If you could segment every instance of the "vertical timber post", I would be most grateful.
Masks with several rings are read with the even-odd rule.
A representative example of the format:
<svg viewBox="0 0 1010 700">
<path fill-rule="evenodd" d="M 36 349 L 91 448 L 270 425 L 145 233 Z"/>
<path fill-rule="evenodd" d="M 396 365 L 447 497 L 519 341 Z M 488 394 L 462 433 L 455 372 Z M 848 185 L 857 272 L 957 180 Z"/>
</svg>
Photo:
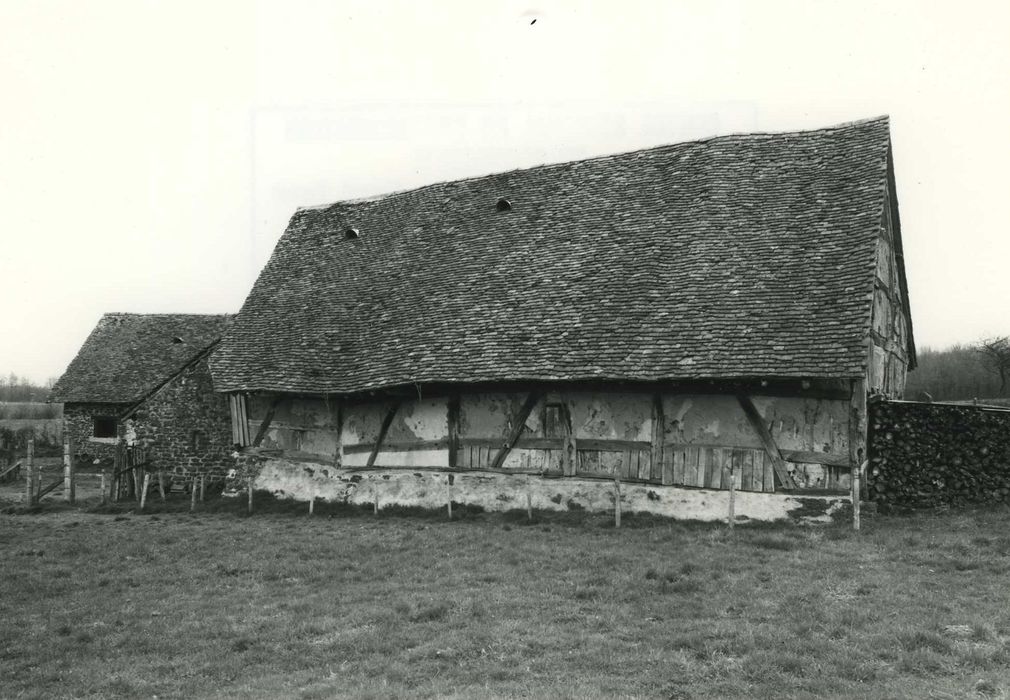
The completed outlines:
<svg viewBox="0 0 1010 700">
<path fill-rule="evenodd" d="M 447 411 L 448 439 L 448 465 L 450 469 L 454 469 L 458 468 L 459 435 L 460 413 L 460 394 L 453 394 L 448 398 Z"/>
<path fill-rule="evenodd" d="M 657 481 L 666 485 L 669 480 L 665 475 L 664 465 L 665 431 L 665 418 L 661 394 L 654 394 L 652 398 L 652 419 L 651 476 L 652 480 Z"/>
<path fill-rule="evenodd" d="M 197 496 L 198 481 L 196 476 L 194 475 L 191 486 L 191 494 L 190 513 L 195 511 Z"/>
<path fill-rule="evenodd" d="M 101 496 L 101 504 L 105 506 L 108 500 L 107 485 L 107 477 L 106 470 L 103 468 L 101 472 L 100 490 Z"/>
<path fill-rule="evenodd" d="M 860 520 L 859 513 L 861 496 L 859 481 L 861 466 L 867 456 L 867 446 L 866 442 L 868 422 L 866 413 L 867 409 L 866 378 L 859 378 L 852 381 L 852 390 L 850 402 L 849 421 L 849 457 L 851 473 L 851 499 L 853 511 L 853 529 L 858 531 L 860 527 Z"/>
<path fill-rule="evenodd" d="M 729 494 L 728 517 L 727 523 L 730 530 L 734 529 L 735 521 L 735 471 L 731 462 L 729 470 Z"/>
</svg>

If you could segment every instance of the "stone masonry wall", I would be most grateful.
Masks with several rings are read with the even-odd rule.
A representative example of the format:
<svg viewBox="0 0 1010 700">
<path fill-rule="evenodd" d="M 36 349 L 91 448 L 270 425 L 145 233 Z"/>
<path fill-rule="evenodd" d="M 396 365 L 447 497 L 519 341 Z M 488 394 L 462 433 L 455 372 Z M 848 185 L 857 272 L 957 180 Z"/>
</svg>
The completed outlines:
<svg viewBox="0 0 1010 700">
<path fill-rule="evenodd" d="M 223 478 L 228 469 L 234 466 L 230 416 L 227 398 L 215 392 L 205 357 L 172 380 L 138 409 L 128 422 L 136 434 L 135 443 L 145 449 L 154 466 L 183 479 L 196 474 L 206 474 L 214 478 Z"/>
<path fill-rule="evenodd" d="M 90 403 L 66 403 L 64 407 L 64 433 L 69 439 L 71 452 L 79 464 L 90 464 L 96 461 L 111 463 L 115 454 L 115 441 L 105 441 L 93 438 L 94 420 L 95 416 L 113 417 L 122 413 L 128 408 L 128 404 Z M 120 422 L 117 426 L 119 438 L 125 437 L 124 425 Z"/>
</svg>

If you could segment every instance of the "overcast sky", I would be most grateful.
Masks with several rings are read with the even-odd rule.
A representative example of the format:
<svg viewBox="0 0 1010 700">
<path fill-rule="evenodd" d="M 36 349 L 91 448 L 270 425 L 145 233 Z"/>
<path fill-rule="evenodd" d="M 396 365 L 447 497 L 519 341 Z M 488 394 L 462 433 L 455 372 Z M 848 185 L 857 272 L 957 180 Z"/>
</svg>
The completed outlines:
<svg viewBox="0 0 1010 700">
<path fill-rule="evenodd" d="M 794 130 L 890 113 L 914 329 L 918 345 L 941 346 L 1010 331 L 1010 174 L 1010 2 L 776 2 L 490 2 L 211 2 L 0 0 L 0 374 L 12 371 L 39 381 L 61 374 L 103 312 L 236 312 L 296 207 L 398 190 L 437 181 L 735 132 Z"/>
</svg>

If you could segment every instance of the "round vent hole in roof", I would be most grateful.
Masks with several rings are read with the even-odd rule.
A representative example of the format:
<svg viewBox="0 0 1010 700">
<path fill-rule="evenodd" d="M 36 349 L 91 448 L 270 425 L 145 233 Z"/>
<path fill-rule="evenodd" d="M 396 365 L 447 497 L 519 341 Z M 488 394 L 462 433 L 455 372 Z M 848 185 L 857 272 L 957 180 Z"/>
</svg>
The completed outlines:
<svg viewBox="0 0 1010 700">
<path fill-rule="evenodd" d="M 360 231 L 356 228 L 347 228 L 344 232 L 344 240 L 351 240 L 360 238 Z"/>
<path fill-rule="evenodd" d="M 503 198 L 498 198 L 496 205 L 496 211 L 501 212 L 506 212 L 511 210 L 512 206 L 511 202 L 507 199 Z"/>
</svg>

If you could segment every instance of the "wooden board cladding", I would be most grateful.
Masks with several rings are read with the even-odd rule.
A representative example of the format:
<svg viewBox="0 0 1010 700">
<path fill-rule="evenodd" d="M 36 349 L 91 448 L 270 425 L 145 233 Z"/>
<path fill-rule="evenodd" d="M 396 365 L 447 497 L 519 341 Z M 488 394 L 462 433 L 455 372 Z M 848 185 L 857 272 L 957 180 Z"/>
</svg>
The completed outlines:
<svg viewBox="0 0 1010 700">
<path fill-rule="evenodd" d="M 232 440 L 235 445 L 246 446 L 251 443 L 246 395 L 235 393 L 229 395 L 229 402 L 232 430 Z"/>
<path fill-rule="evenodd" d="M 612 452 L 580 450 L 577 476 L 597 476 L 618 477 L 623 480 L 716 489 L 729 489 L 731 470 L 737 490 L 761 492 L 775 492 L 774 472 L 771 460 L 763 450 L 757 449 L 702 446 L 666 445 L 662 452 L 662 463 L 654 463 L 651 450 Z"/>
<path fill-rule="evenodd" d="M 675 445 L 664 445 L 661 461 L 652 460 L 652 446 L 646 442 L 593 440 L 595 449 L 586 449 L 583 440 L 578 443 L 574 476 L 616 478 L 627 481 L 721 489 L 728 489 L 731 466 L 735 479 L 735 487 L 739 490 L 761 492 L 775 492 L 774 472 L 771 460 L 762 449 Z M 518 469 L 561 473 L 563 465 L 561 445 L 546 449 L 540 445 L 527 445 L 521 440 L 513 449 L 528 449 L 519 464 Z M 497 449 L 486 441 L 463 439 L 460 446 L 458 467 L 466 469 L 490 468 Z M 618 449 L 606 443 L 621 443 L 628 449 Z"/>
<path fill-rule="evenodd" d="M 711 445 L 665 444 L 659 460 L 654 460 L 651 442 L 595 439 L 577 441 L 574 476 L 609 478 L 617 477 L 625 481 L 724 489 L 729 489 L 729 470 L 731 465 L 735 476 L 735 488 L 746 491 L 774 492 L 775 484 L 773 461 L 761 448 L 739 448 Z M 564 474 L 564 438 L 522 437 L 512 447 L 520 456 L 506 469 Z M 501 441 L 487 438 L 459 438 L 455 469 L 493 469 L 494 459 L 501 447 Z M 792 463 L 820 464 L 832 468 L 831 473 L 848 470 L 849 456 L 838 454 L 781 450 L 783 458 Z M 450 440 L 385 441 L 382 445 L 380 453 L 449 449 Z M 376 448 L 374 443 L 344 445 L 344 454 L 369 454 Z"/>
</svg>

